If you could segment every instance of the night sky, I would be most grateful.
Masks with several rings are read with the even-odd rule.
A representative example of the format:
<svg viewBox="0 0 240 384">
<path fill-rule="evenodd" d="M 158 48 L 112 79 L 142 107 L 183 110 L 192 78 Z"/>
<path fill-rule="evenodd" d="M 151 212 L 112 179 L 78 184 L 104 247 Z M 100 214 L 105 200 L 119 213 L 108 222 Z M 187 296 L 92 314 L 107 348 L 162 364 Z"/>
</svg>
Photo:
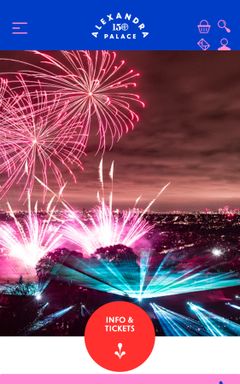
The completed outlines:
<svg viewBox="0 0 240 384">
<path fill-rule="evenodd" d="M 168 52 L 132 51 L 130 52 L 118 52 L 119 59 L 126 59 L 129 68 L 133 68 L 141 73 L 138 90 L 146 104 L 146 108 L 140 111 L 140 122 L 136 125 L 135 130 L 122 138 L 104 157 L 105 161 L 106 177 L 111 161 L 115 159 L 115 206 L 121 207 L 132 206 L 136 197 L 143 194 L 143 202 L 150 201 L 165 183 L 171 182 L 170 186 L 154 206 L 157 211 L 186 210 L 196 210 L 205 208 L 216 209 L 227 204 L 234 208 L 240 206 L 240 164 L 239 160 L 240 140 L 240 56 L 238 52 Z M 95 155 L 98 141 L 94 135 L 90 139 L 87 156 L 83 160 L 85 171 L 78 174 L 78 184 L 74 185 L 70 179 L 65 192 L 65 198 L 76 207 L 89 207 L 95 203 L 98 186 L 97 168 L 101 155 Z M 10 52 L 1 52 L 2 57 L 8 56 L 21 58 L 22 53 Z M 14 204 L 17 187 L 8 194 L 8 199 Z M 6 64 L 0 63 L 0 72 L 6 71 Z M 2 200 L 1 207 L 3 209 L 6 200 Z M 36 192 L 34 197 L 40 195 Z"/>
</svg>

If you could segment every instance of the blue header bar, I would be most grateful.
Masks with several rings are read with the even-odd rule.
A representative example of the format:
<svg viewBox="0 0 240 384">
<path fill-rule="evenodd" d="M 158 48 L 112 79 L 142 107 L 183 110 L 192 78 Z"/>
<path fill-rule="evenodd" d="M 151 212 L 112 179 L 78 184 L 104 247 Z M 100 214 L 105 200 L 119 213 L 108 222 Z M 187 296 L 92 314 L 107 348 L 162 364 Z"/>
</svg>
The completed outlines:
<svg viewBox="0 0 240 384">
<path fill-rule="evenodd" d="M 240 1 L 195 1 L 191 1 L 123 0 L 119 1 L 101 0 L 93 0 L 89 1 L 75 0 L 64 1 L 56 0 L 38 0 L 32 1 L 10 0 L 1 5 L 0 20 L 0 50 L 36 49 L 40 50 L 77 49 L 151 50 L 240 50 Z"/>
</svg>

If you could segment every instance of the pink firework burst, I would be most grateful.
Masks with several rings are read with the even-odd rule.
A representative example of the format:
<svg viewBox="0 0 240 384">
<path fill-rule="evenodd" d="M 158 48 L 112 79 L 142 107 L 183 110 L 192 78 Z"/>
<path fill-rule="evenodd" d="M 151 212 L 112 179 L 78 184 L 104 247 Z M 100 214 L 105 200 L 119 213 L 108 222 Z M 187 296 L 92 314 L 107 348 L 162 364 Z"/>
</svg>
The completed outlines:
<svg viewBox="0 0 240 384">
<path fill-rule="evenodd" d="M 14 212 L 10 204 L 8 202 L 9 213 L 13 221 L 10 223 L 0 223 L 0 244 L 5 249 L 7 256 L 20 259 L 26 267 L 34 267 L 41 258 L 58 247 L 62 244 L 61 222 L 57 221 L 54 215 L 55 207 L 53 204 L 53 197 L 48 203 L 46 211 L 46 217 L 39 217 L 38 210 L 38 203 L 36 203 L 32 209 L 31 203 L 30 194 L 28 192 L 28 211 L 25 216 L 18 217 Z"/>
<path fill-rule="evenodd" d="M 136 206 L 140 199 L 140 197 L 136 199 L 134 207 L 122 212 L 114 212 L 113 207 L 113 192 L 111 191 L 107 201 L 105 198 L 103 176 L 103 163 L 101 160 L 99 168 L 99 175 L 101 186 L 101 191 L 97 195 L 99 204 L 92 211 L 90 218 L 86 219 L 82 215 L 75 211 L 67 204 L 63 203 L 67 211 L 70 221 L 66 220 L 63 230 L 64 236 L 66 240 L 73 244 L 78 248 L 87 256 L 93 254 L 98 248 L 120 244 L 130 247 L 134 245 L 139 240 L 149 232 L 154 227 L 144 217 L 147 212 L 161 194 L 168 186 L 169 184 L 165 185 L 157 195 L 140 214 L 136 208 Z M 113 184 L 113 175 L 114 165 L 112 164 L 109 175 Z"/>
<path fill-rule="evenodd" d="M 86 147 L 91 129 L 96 129 L 99 139 L 99 149 L 105 149 L 107 134 L 110 134 L 111 146 L 114 142 L 119 140 L 123 134 L 134 128 L 135 124 L 139 121 L 139 117 L 135 110 L 137 106 L 145 106 L 139 95 L 131 91 L 137 86 L 136 79 L 140 76 L 136 71 L 127 69 L 124 59 L 118 63 L 116 52 L 103 51 L 60 51 L 56 54 L 49 54 L 39 51 L 33 51 L 42 57 L 44 66 L 29 71 L 25 71 L 26 74 L 31 75 L 28 79 L 29 85 L 35 87 L 39 80 L 49 94 L 60 94 L 62 102 L 67 101 L 67 121 L 76 120 L 81 124 L 82 134 L 82 143 Z"/>
<path fill-rule="evenodd" d="M 76 123 L 72 122 L 66 123 L 67 105 L 67 101 L 63 104 L 60 100 L 59 96 L 55 95 L 50 99 L 45 91 L 36 91 L 30 93 L 22 77 L 19 77 L 22 91 L 19 93 L 9 90 L 6 97 L 2 99 L 0 111 L 0 175 L 6 175 L 6 181 L 1 185 L 0 194 L 2 198 L 12 186 L 22 181 L 24 186 L 22 187 L 20 198 L 24 195 L 27 190 L 32 192 L 34 185 L 36 175 L 42 178 L 45 184 L 49 184 L 50 179 L 55 179 L 60 189 L 65 182 L 63 174 L 65 170 L 70 174 L 74 181 L 76 181 L 72 168 L 74 166 L 82 168 L 80 158 L 83 152 L 83 148 L 79 136 L 79 128 Z"/>
<path fill-rule="evenodd" d="M 8 94 L 8 81 L 6 79 L 0 78 L 0 107 L 1 107 L 4 101 Z"/>
</svg>

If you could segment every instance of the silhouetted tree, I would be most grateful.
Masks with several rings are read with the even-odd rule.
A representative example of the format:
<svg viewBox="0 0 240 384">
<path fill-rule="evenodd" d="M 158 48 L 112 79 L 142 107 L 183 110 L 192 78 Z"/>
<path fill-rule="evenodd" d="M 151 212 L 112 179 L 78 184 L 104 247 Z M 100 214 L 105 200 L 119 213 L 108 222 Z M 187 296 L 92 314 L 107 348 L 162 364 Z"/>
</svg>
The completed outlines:
<svg viewBox="0 0 240 384">
<path fill-rule="evenodd" d="M 93 256 L 99 259 L 107 260 L 108 261 L 115 264 L 119 264 L 126 263 L 126 262 L 136 264 L 137 262 L 137 256 L 133 251 L 131 248 L 121 244 L 106 247 L 102 247 L 96 250 Z"/>
<path fill-rule="evenodd" d="M 47 255 L 40 259 L 36 266 L 36 271 L 38 278 L 40 282 L 44 282 L 49 279 L 50 276 L 53 269 L 57 264 L 62 265 L 66 265 L 69 258 L 75 257 L 79 258 L 83 258 L 83 256 L 81 253 L 69 250 L 65 248 L 61 248 L 48 253 Z"/>
</svg>

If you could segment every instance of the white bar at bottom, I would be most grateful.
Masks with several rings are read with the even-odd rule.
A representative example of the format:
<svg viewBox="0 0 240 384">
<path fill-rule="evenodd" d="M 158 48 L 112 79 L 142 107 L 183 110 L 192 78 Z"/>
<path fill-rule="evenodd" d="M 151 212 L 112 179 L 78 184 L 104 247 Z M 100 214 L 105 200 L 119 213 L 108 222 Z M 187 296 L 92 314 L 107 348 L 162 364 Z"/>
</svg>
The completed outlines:
<svg viewBox="0 0 240 384">
<path fill-rule="evenodd" d="M 0 374 L 92 374 L 111 373 L 96 364 L 87 353 L 83 337 L 0 337 Z M 240 346 L 240 337 L 157 337 L 153 351 L 148 360 L 143 365 L 128 373 L 163 374 L 240 374 L 239 354 Z M 136 348 L 141 348 L 139 344 Z"/>
</svg>

